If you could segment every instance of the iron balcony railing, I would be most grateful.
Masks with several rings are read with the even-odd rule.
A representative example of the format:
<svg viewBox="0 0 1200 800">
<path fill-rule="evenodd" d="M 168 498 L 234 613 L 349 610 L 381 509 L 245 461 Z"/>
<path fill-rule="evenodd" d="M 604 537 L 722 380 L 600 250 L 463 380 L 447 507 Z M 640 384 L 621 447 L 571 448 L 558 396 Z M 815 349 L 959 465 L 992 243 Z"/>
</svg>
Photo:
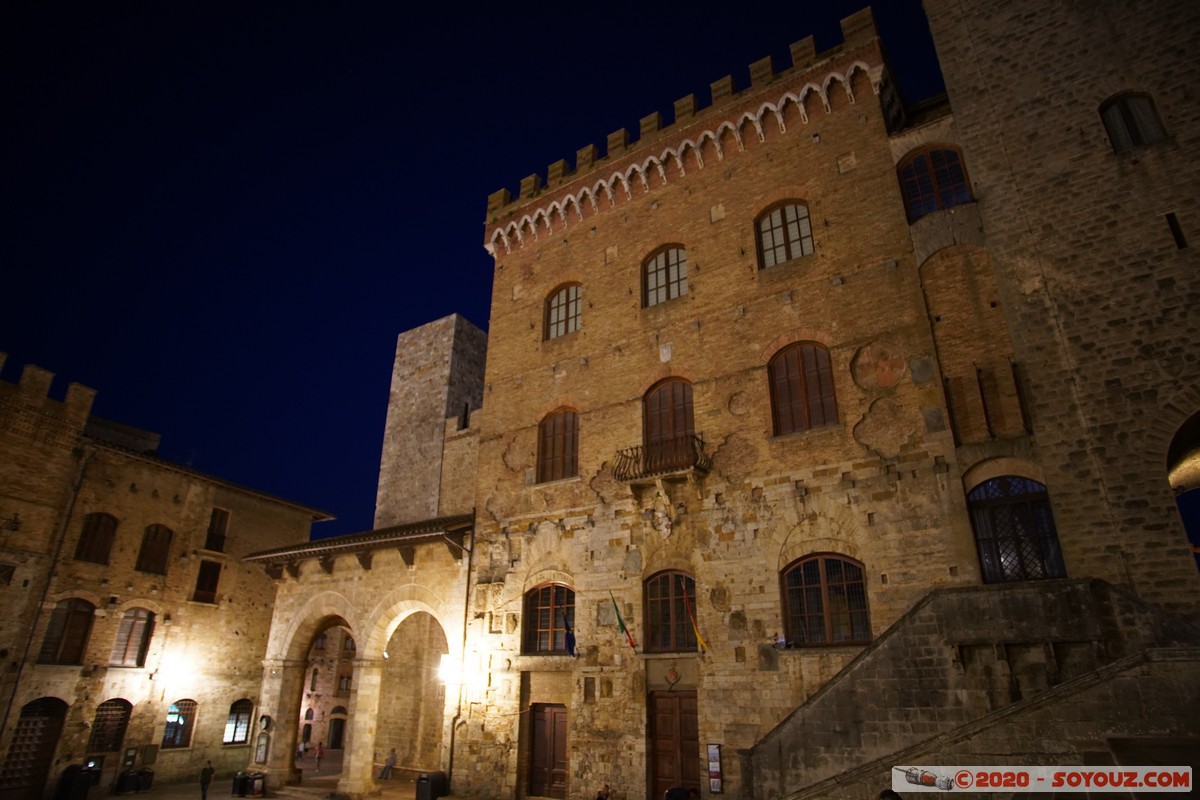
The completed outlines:
<svg viewBox="0 0 1200 800">
<path fill-rule="evenodd" d="M 711 456 L 705 452 L 702 436 L 697 434 L 681 436 L 643 445 L 634 446 L 618 451 L 613 474 L 618 480 L 627 481 L 669 473 L 695 469 L 707 473 L 711 467 Z"/>
</svg>

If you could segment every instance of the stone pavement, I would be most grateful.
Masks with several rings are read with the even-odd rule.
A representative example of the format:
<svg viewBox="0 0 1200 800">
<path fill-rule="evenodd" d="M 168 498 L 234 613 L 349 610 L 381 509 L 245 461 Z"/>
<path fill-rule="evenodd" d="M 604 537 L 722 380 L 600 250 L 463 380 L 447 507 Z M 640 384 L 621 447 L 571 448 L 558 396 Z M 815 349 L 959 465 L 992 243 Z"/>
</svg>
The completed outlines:
<svg viewBox="0 0 1200 800">
<path fill-rule="evenodd" d="M 302 784 L 279 786 L 267 784 L 267 796 L 290 800 L 326 800 L 337 793 L 337 785 L 342 767 L 340 757 L 323 759 L 321 770 L 316 770 L 314 761 L 310 758 L 300 764 L 303 771 Z M 198 782 L 169 784 L 154 784 L 149 791 L 126 796 L 133 800 L 199 800 L 200 794 Z M 413 773 L 397 772 L 391 780 L 377 782 L 380 800 L 415 800 L 417 775 Z M 224 800 L 232 796 L 232 775 L 215 778 L 209 790 L 208 800 Z M 375 765 L 376 775 L 381 765 Z"/>
</svg>

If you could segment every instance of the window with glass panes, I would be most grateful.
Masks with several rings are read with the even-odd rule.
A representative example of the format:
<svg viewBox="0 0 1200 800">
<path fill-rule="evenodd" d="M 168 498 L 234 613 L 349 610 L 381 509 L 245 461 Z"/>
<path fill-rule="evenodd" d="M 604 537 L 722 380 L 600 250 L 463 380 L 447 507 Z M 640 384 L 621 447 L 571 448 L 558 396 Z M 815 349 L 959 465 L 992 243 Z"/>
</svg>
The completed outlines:
<svg viewBox="0 0 1200 800">
<path fill-rule="evenodd" d="M 561 409 L 544 417 L 539 427 L 538 472 L 538 482 L 542 483 L 578 476 L 578 445 L 579 423 L 578 416 L 575 411 L 568 409 Z"/>
<path fill-rule="evenodd" d="M 976 541 L 984 583 L 992 583 L 1060 578 L 1067 575 L 1045 484 L 1027 478 L 1009 475 L 985 481 L 968 493 L 968 506 Z"/>
<path fill-rule="evenodd" d="M 649 579 L 645 585 L 646 637 L 646 651 L 653 652 L 694 651 L 697 647 L 693 617 L 695 613 L 695 584 L 693 578 L 684 573 L 671 571 L 657 574 Z"/>
<path fill-rule="evenodd" d="M 768 268 L 813 253 L 813 237 L 811 223 L 807 206 L 792 199 L 776 205 L 766 210 L 756 221 L 759 268 Z"/>
<path fill-rule="evenodd" d="M 643 271 L 643 307 L 654 306 L 687 294 L 687 267 L 686 250 L 678 246 L 669 246 L 659 250 L 644 262 Z"/>
<path fill-rule="evenodd" d="M 195 716 L 198 706 L 195 700 L 187 699 L 181 699 L 171 704 L 169 708 L 161 746 L 164 750 L 190 747 L 195 721 Z"/>
<path fill-rule="evenodd" d="M 581 324 L 581 286 L 577 284 L 572 284 L 560 288 L 547 299 L 545 306 L 545 334 L 544 338 L 548 340 L 558 338 L 578 330 Z"/>
<path fill-rule="evenodd" d="M 768 364 L 774 435 L 781 435 L 838 423 L 838 414 L 829 351 L 816 343 L 797 343 L 781 349 Z"/>
<path fill-rule="evenodd" d="M 528 653 L 568 653 L 567 638 L 568 631 L 574 631 L 575 607 L 575 592 L 563 584 L 548 584 L 531 590 L 526 596 L 524 619 L 524 651 Z"/>
<path fill-rule="evenodd" d="M 811 556 L 795 562 L 785 570 L 782 577 L 784 600 L 786 641 L 791 646 L 867 643 L 871 637 L 863 568 L 856 561 L 836 556 Z"/>
<path fill-rule="evenodd" d="M 933 148 L 914 153 L 903 160 L 898 169 L 899 179 L 908 219 L 910 223 L 931 212 L 971 202 L 972 198 L 960 152 L 953 148 Z"/>
<path fill-rule="evenodd" d="M 251 700 L 244 698 L 233 703 L 230 708 L 223 736 L 223 744 L 246 744 L 249 740 L 250 722 L 253 710 L 253 704 Z"/>
</svg>

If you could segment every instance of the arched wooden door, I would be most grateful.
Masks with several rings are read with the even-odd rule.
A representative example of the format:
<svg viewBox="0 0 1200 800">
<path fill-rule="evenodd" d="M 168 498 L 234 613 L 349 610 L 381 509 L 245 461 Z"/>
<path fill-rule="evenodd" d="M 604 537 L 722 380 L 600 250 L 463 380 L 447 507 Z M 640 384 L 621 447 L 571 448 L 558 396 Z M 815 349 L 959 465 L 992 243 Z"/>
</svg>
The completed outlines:
<svg viewBox="0 0 1200 800">
<path fill-rule="evenodd" d="M 14 730 L 10 746 L 0 773 L 0 796 L 14 800 L 35 800 L 43 795 L 67 711 L 67 704 L 58 698 L 43 697 L 26 704 L 23 708 Z"/>
<path fill-rule="evenodd" d="M 650 474 L 691 467 L 694 460 L 694 448 L 693 439 L 695 434 L 691 383 L 680 379 L 670 379 L 657 384 L 644 398 L 644 469 Z"/>
</svg>

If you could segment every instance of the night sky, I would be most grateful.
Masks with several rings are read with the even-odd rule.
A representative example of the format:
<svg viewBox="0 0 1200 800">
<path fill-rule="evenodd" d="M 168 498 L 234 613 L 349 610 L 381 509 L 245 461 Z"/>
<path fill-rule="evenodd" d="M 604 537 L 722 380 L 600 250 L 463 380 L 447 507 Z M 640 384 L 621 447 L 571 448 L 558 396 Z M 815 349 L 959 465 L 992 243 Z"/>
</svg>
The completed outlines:
<svg viewBox="0 0 1200 800">
<path fill-rule="evenodd" d="M 737 89 L 748 85 L 748 64 L 768 54 L 785 67 L 789 44 L 813 33 L 819 52 L 841 41 L 838 20 L 862 7 L 863 1 L 773 5 L 743 19 L 739 7 L 652 3 L 536 6 L 463 4 L 203 2 L 49 4 L 16 0 L 0 11 L 0 203 L 0 350 L 9 355 L 1 377 L 14 383 L 27 362 L 54 371 L 56 398 L 74 381 L 98 390 L 94 414 L 163 434 L 161 457 L 332 513 L 339 519 L 315 527 L 316 538 L 370 529 L 396 334 L 456 311 L 487 327 L 492 263 L 481 244 L 487 195 L 561 159 L 625 126 L 635 136 L 640 117 L 658 110 L 669 123 L 674 100 L 692 92 L 707 106 L 710 82 L 732 73 Z M 887 0 L 874 12 L 899 84 L 910 102 L 943 90 L 919 0 Z"/>
</svg>

